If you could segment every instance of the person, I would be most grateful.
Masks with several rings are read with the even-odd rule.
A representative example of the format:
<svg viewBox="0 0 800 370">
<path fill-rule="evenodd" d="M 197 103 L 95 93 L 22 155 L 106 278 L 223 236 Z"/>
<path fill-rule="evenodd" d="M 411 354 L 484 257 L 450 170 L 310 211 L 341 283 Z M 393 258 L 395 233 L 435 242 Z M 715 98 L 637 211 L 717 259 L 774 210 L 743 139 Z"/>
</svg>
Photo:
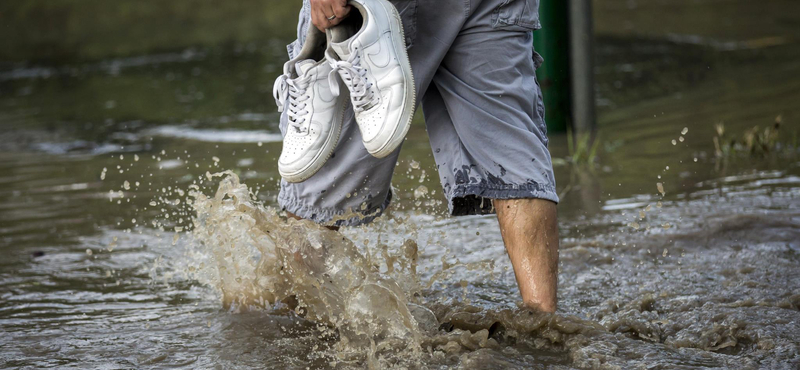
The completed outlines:
<svg viewBox="0 0 800 370">
<path fill-rule="evenodd" d="M 450 212 L 453 216 L 496 213 L 503 241 L 512 264 L 524 305 L 534 310 L 552 312 L 556 311 L 558 258 L 557 195 L 546 133 L 543 101 L 534 71 L 543 60 L 533 49 L 532 32 L 540 27 L 537 0 L 389 0 L 399 12 L 416 92 L 416 104 L 421 104 L 434 156 Z M 278 203 L 290 216 L 309 220 L 334 228 L 368 223 L 383 212 L 392 199 L 390 183 L 400 148 L 381 158 L 372 155 L 364 148 L 351 106 L 344 114 L 340 135 L 331 156 L 309 178 L 298 181 L 282 180 Z M 299 19 L 297 40 L 288 46 L 290 59 L 301 51 L 311 23 L 323 33 L 347 20 L 354 7 L 345 0 L 304 0 Z M 281 130 L 287 123 L 284 111 Z"/>
</svg>

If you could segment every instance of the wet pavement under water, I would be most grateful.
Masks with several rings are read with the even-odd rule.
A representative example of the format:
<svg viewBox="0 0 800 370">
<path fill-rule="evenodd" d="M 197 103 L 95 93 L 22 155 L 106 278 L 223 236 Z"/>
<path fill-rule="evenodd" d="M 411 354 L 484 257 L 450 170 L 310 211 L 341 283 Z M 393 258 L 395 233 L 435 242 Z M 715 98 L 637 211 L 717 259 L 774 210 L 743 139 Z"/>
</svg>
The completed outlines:
<svg viewBox="0 0 800 370">
<path fill-rule="evenodd" d="M 242 368 L 685 369 L 797 369 L 800 363 L 800 156 L 795 142 L 800 119 L 800 15 L 767 5 L 755 12 L 746 2 L 730 1 L 739 12 L 727 16 L 754 18 L 768 25 L 747 33 L 723 23 L 716 28 L 702 23 L 714 9 L 699 6 L 697 17 L 684 20 L 685 29 L 669 29 L 671 23 L 638 15 L 635 1 L 613 1 L 596 5 L 600 144 L 596 166 L 568 164 L 567 135 L 550 135 L 558 185 L 561 240 L 558 313 L 549 316 L 520 309 L 514 277 L 493 216 L 448 218 L 421 117 L 416 118 L 392 181 L 397 197 L 390 210 L 373 225 L 334 233 L 307 223 L 287 220 L 274 208 L 279 177 L 275 164 L 281 146 L 269 89 L 284 60 L 283 38 L 257 43 L 60 64 L 17 63 L 0 70 L 0 249 L 0 368 Z M 768 127 L 781 115 L 782 145 L 766 156 L 715 157 L 713 124 L 721 122 L 732 136 L 754 126 Z M 274 301 L 295 294 L 305 308 L 299 314 Z"/>
</svg>

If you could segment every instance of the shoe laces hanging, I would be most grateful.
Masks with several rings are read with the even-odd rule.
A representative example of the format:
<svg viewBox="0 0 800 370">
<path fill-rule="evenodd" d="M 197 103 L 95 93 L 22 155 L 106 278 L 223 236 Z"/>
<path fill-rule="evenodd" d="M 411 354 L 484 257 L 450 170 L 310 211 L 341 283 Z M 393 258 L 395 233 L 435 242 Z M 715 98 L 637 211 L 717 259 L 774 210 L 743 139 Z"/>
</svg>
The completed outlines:
<svg viewBox="0 0 800 370">
<path fill-rule="evenodd" d="M 311 80 L 311 76 L 307 74 L 298 78 L 292 79 L 289 74 L 283 74 L 276 79 L 273 88 L 273 95 L 279 112 L 283 112 L 288 99 L 288 121 L 289 125 L 295 128 L 298 132 L 302 132 L 308 111 L 306 109 L 308 103 L 307 100 L 311 98 L 307 93 Z"/>
<path fill-rule="evenodd" d="M 331 92 L 337 97 L 340 92 L 336 77 L 338 75 L 348 88 L 355 112 L 362 112 L 371 108 L 376 105 L 378 99 L 372 88 L 373 83 L 368 80 L 366 68 L 361 66 L 361 58 L 356 48 L 346 61 L 336 60 L 329 60 L 333 68 L 329 74 L 329 83 L 331 87 Z"/>
</svg>

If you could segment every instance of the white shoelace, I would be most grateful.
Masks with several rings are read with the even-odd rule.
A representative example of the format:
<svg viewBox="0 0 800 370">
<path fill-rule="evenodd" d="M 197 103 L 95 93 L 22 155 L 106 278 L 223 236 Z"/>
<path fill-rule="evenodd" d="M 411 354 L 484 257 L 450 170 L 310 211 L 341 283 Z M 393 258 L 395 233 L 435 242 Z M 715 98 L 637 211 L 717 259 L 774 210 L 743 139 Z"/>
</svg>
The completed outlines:
<svg viewBox="0 0 800 370">
<path fill-rule="evenodd" d="M 273 88 L 273 95 L 279 112 L 283 112 L 284 107 L 288 98 L 289 103 L 288 120 L 289 124 L 299 131 L 298 132 L 302 131 L 302 125 L 305 121 L 304 116 L 309 113 L 305 109 L 308 103 L 305 102 L 311 97 L 305 93 L 310 85 L 311 75 L 291 79 L 289 74 L 283 74 L 276 79 Z"/>
<path fill-rule="evenodd" d="M 329 60 L 333 68 L 329 75 L 329 83 L 331 88 L 331 92 L 337 97 L 340 93 L 338 84 L 336 80 L 337 72 L 342 72 L 338 74 L 349 89 L 355 112 L 362 112 L 371 108 L 375 105 L 377 99 L 371 88 L 374 84 L 368 81 L 367 76 L 367 71 L 361 64 L 357 48 L 350 56 L 347 61 Z"/>
</svg>

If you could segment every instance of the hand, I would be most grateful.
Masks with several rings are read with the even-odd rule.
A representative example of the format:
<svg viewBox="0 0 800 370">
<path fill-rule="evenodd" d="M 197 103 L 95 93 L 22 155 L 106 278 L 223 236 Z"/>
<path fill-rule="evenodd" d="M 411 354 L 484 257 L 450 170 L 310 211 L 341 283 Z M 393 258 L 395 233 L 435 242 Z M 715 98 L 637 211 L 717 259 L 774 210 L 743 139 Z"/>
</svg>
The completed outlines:
<svg viewBox="0 0 800 370">
<path fill-rule="evenodd" d="M 312 22 L 320 31 L 325 32 L 325 30 L 338 24 L 349 14 L 350 9 L 350 5 L 347 4 L 347 0 L 310 0 Z M 333 15 L 336 18 L 330 19 Z"/>
</svg>

